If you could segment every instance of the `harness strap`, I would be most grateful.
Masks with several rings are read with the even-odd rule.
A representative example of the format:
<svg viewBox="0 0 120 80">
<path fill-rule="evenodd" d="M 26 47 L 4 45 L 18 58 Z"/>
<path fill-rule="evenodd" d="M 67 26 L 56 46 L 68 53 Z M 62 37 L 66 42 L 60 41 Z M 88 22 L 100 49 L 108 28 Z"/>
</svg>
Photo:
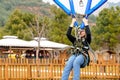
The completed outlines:
<svg viewBox="0 0 120 80">
<path fill-rule="evenodd" d="M 89 58 L 88 55 L 83 55 L 84 57 L 84 63 L 79 67 L 83 68 L 87 65 L 89 61 L 88 62 Z"/>
</svg>

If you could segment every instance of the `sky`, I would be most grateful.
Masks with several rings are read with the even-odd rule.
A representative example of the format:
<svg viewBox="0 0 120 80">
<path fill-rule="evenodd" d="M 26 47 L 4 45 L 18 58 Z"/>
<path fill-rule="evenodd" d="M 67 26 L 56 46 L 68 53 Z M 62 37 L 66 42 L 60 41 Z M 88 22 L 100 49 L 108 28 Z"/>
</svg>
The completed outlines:
<svg viewBox="0 0 120 80">
<path fill-rule="evenodd" d="M 80 7 L 79 2 L 81 0 L 74 0 L 75 11 L 78 13 L 83 14 L 84 14 L 87 2 L 87 0 L 82 0 L 84 4 L 84 6 L 82 7 Z M 69 9 L 70 9 L 69 2 L 69 0 L 58 0 L 63 4 Z M 91 8 L 97 4 L 100 0 L 92 0 L 92 4 Z M 42 0 L 45 2 L 50 2 L 50 4 L 55 4 L 53 0 Z M 108 2 L 112 2 L 115 3 L 120 2 L 120 0 L 108 0 Z M 104 4 L 103 6 L 108 6 Z"/>
</svg>

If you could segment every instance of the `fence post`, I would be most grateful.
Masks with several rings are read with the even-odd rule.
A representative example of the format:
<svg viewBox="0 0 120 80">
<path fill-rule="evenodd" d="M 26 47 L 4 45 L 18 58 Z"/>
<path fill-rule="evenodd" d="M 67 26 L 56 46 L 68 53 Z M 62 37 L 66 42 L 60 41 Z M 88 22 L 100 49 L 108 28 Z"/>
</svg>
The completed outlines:
<svg viewBox="0 0 120 80">
<path fill-rule="evenodd" d="M 37 77 L 41 76 L 39 74 L 39 67 L 38 69 L 39 65 L 38 66 L 39 62 L 40 64 L 39 59 L 36 59 L 36 66 L 37 74 L 36 72 Z"/>
<path fill-rule="evenodd" d="M 4 66 L 0 65 L 0 75 L 0 80 L 2 79 L 2 67 Z M 1 57 L 0 59 L 0 64 L 2 63 Z"/>
<path fill-rule="evenodd" d="M 116 75 L 117 73 L 119 80 L 120 78 L 120 64 L 117 64 L 117 70 Z"/>
<path fill-rule="evenodd" d="M 5 70 L 5 80 L 8 80 L 8 59 L 6 59 Z"/>
<path fill-rule="evenodd" d="M 53 63 L 50 63 L 50 70 L 51 74 L 50 72 L 50 78 L 49 76 L 50 80 L 53 80 Z"/>
<path fill-rule="evenodd" d="M 30 64 L 28 63 L 28 59 L 26 59 L 27 63 L 27 74 L 28 72 L 27 77 L 29 79 L 31 79 L 31 75 L 30 68 Z"/>
</svg>

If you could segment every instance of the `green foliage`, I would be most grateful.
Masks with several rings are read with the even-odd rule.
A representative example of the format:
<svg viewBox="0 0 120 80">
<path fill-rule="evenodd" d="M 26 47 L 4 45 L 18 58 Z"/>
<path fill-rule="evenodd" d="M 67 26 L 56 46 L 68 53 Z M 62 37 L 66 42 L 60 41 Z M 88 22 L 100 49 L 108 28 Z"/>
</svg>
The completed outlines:
<svg viewBox="0 0 120 80">
<path fill-rule="evenodd" d="M 0 40 L 2 38 L 3 34 L 3 29 L 4 31 L 3 27 L 0 27 Z"/>
<path fill-rule="evenodd" d="M 71 20 L 69 16 L 62 11 L 61 9 L 54 6 L 52 6 L 51 9 L 52 13 L 55 15 L 52 21 L 52 26 L 49 28 L 51 28 L 50 32 L 48 36 L 49 36 L 50 40 L 52 40 L 56 42 L 64 43 L 68 43 L 69 44 L 68 40 L 66 36 L 66 31 L 71 21 L 69 20 Z"/>
<path fill-rule="evenodd" d="M 0 16 L 0 27 L 5 25 L 5 24 L 7 20 L 8 16 L 10 16 L 11 12 L 15 10 L 13 9 L 17 9 L 15 8 L 20 9 L 25 12 L 31 12 L 35 14 L 36 14 L 36 12 L 42 15 L 48 15 L 49 17 L 50 14 L 49 9 L 50 5 L 43 2 L 41 1 L 43 0 L 0 0 L 0 11 L 1 9 Z"/>
<path fill-rule="evenodd" d="M 30 23 L 34 22 L 33 21 L 35 16 L 31 14 L 27 13 L 23 13 L 19 10 L 15 10 L 10 16 L 5 26 L 5 33 L 8 33 L 10 35 L 15 35 L 19 37 L 19 38 L 23 38 L 27 35 L 23 35 L 25 34 L 25 31 L 28 27 L 29 29 Z"/>
<path fill-rule="evenodd" d="M 6 21 L 7 16 L 5 15 L 9 15 L 10 12 L 5 10 L 1 7 L 0 8 L 1 12 L 0 13 L 0 28 L 2 25 L 3 27 Z"/>
<path fill-rule="evenodd" d="M 114 49 L 115 46 L 119 43 L 120 43 L 120 37 L 119 39 L 120 33 L 119 35 L 120 31 L 120 7 L 111 7 L 110 9 L 106 9 L 102 10 L 97 18 L 96 26 L 92 28 L 93 38 L 94 46 L 99 46 L 100 48 L 100 46 L 104 48 L 104 49 L 106 48 L 110 49 Z"/>
<path fill-rule="evenodd" d="M 47 36 L 47 33 L 50 31 L 48 30 L 47 29 L 49 26 L 50 19 L 48 17 L 42 16 L 38 17 L 40 16 L 36 16 L 32 14 L 28 13 L 21 12 L 20 10 L 16 9 L 10 16 L 5 26 L 5 31 L 4 29 L 5 33 L 7 33 L 9 35 L 15 35 L 19 37 L 21 39 L 30 40 L 34 38 L 34 37 L 38 37 L 38 35 L 40 32 L 42 37 L 43 36 Z M 41 33 L 41 32 L 43 25 L 46 29 L 47 30 L 43 30 L 45 31 Z"/>
</svg>

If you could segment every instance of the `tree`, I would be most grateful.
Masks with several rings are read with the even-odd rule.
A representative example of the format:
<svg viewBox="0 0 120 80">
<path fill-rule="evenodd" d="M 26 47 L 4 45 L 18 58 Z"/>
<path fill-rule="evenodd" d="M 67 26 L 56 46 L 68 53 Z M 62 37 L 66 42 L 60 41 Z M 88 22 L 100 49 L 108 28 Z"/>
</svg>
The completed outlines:
<svg viewBox="0 0 120 80">
<path fill-rule="evenodd" d="M 109 49 L 109 50 L 113 50 L 115 46 L 119 43 L 120 43 L 120 33 L 119 35 L 120 31 L 120 7 L 111 7 L 110 9 L 106 9 L 102 10 L 97 18 L 96 24 L 97 25 L 92 28 L 94 47 L 95 46 L 97 46 Z"/>
<path fill-rule="evenodd" d="M 4 28 L 2 27 L 0 27 L 0 40 L 2 38 L 3 34 L 3 32 Z"/>
<path fill-rule="evenodd" d="M 50 32 L 48 35 L 48 36 L 50 39 L 51 40 L 57 42 L 64 43 L 68 43 L 69 44 L 68 40 L 66 36 L 66 32 L 69 25 L 71 21 L 69 20 L 71 20 L 69 16 L 59 8 L 57 8 L 57 7 L 53 5 L 51 8 L 51 12 L 55 15 L 54 16 L 52 19 L 52 24 L 50 25 L 53 25 L 49 28 Z"/>
<path fill-rule="evenodd" d="M 41 37 L 45 37 L 47 32 L 47 30 L 46 32 L 47 28 L 48 26 L 49 28 L 49 18 L 48 18 L 44 16 L 42 17 L 36 16 L 35 18 L 35 22 L 32 24 L 31 22 L 31 28 L 30 28 L 33 35 L 33 37 L 37 37 L 38 46 L 36 52 L 36 59 L 38 59 L 38 57 L 40 46 L 40 41 Z M 45 29 L 46 27 L 46 30 Z M 48 34 L 49 34 L 49 33 L 48 32 Z"/>
<path fill-rule="evenodd" d="M 10 16 L 5 26 L 5 33 L 7 33 L 9 35 L 14 35 L 20 37 L 18 38 L 24 39 L 24 38 L 28 40 L 32 38 L 29 37 L 29 39 L 27 38 L 25 38 L 26 34 L 27 33 L 29 32 L 28 29 L 30 26 L 29 22 L 30 23 L 32 23 L 34 20 L 35 15 L 28 13 L 23 13 L 19 10 L 18 9 L 14 11 Z M 27 35 L 29 36 L 31 36 L 31 34 Z"/>
</svg>

